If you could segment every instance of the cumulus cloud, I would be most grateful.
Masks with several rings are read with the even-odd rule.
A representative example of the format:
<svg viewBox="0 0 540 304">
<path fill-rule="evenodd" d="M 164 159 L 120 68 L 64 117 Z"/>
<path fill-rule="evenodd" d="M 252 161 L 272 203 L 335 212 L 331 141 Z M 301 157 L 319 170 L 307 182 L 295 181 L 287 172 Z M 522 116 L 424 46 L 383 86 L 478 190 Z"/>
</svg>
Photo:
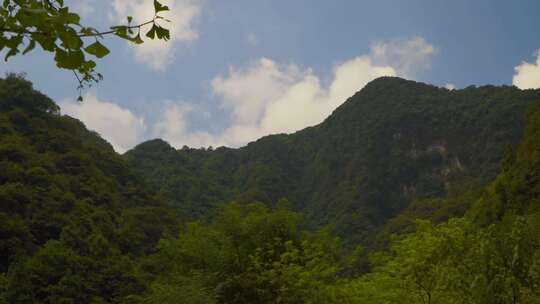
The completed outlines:
<svg viewBox="0 0 540 304">
<path fill-rule="evenodd" d="M 523 62 L 515 68 L 515 72 L 512 83 L 521 89 L 533 89 L 540 88 L 540 49 L 536 53 L 537 58 L 535 63 Z"/>
<path fill-rule="evenodd" d="M 280 133 L 290 133 L 321 122 L 349 97 L 362 88 L 373 79 L 383 76 L 402 76 L 410 78 L 428 67 L 435 48 L 419 37 L 399 42 L 375 43 L 369 53 L 355 57 L 335 65 L 330 76 L 322 78 L 311 69 L 302 67 L 294 63 L 282 64 L 268 58 L 260 58 L 240 67 L 230 67 L 228 72 L 212 79 L 210 87 L 221 109 L 230 112 L 231 123 L 219 132 L 210 133 L 191 128 L 189 118 L 195 113 L 203 113 L 203 118 L 209 116 L 196 104 L 174 101 L 161 101 L 160 113 L 156 123 L 151 123 L 146 127 L 144 121 L 129 111 L 111 103 L 99 101 L 93 95 L 87 96 L 82 104 L 69 104 L 64 107 L 65 112 L 79 118 L 91 128 L 99 132 L 120 151 L 130 148 L 143 138 L 154 137 L 162 138 L 177 148 L 187 145 L 191 147 L 226 146 L 239 147 L 264 135 Z"/>
<path fill-rule="evenodd" d="M 456 86 L 455 85 L 451 83 L 448 83 L 444 85 L 445 88 L 449 90 L 455 90 L 456 88 Z"/>
<path fill-rule="evenodd" d="M 320 77 L 309 68 L 303 68 L 293 63 L 287 64 L 280 64 L 268 58 L 263 58 L 240 68 L 231 67 L 227 75 L 218 76 L 212 80 L 212 90 L 219 100 L 222 107 L 231 111 L 233 124 L 214 137 L 215 141 L 231 146 L 239 146 L 264 135 L 280 133 L 290 133 L 322 122 L 329 114 L 349 97 L 362 88 L 370 81 L 381 76 L 401 76 L 411 78 L 418 73 L 430 67 L 430 60 L 437 50 L 422 38 L 416 37 L 409 40 L 373 43 L 369 54 L 358 56 L 335 66 L 328 86 L 323 84 Z"/>
<path fill-rule="evenodd" d="M 171 37 L 170 41 L 166 42 L 146 38 L 144 34 L 141 36 L 146 43 L 133 48 L 133 51 L 137 60 L 148 65 L 154 69 L 160 71 L 164 70 L 169 63 L 173 60 L 175 51 L 178 44 L 188 42 L 198 38 L 198 33 L 195 28 L 195 24 L 201 13 L 202 4 L 202 0 L 161 0 L 161 4 L 169 6 L 170 11 L 160 12 L 160 16 L 169 19 L 170 23 L 162 21 L 162 25 L 170 30 Z M 125 22 L 126 16 L 133 16 L 135 22 L 143 22 L 152 19 L 154 15 L 153 1 L 143 0 L 114 0 L 112 3 L 114 9 L 113 18 L 120 22 Z"/>
<path fill-rule="evenodd" d="M 188 114 L 201 110 L 192 105 L 184 102 L 165 101 L 157 102 L 158 120 L 148 123 L 140 116 L 112 102 L 99 100 L 94 93 L 89 93 L 84 96 L 83 102 L 76 102 L 71 99 L 67 99 L 60 103 L 63 114 L 71 116 L 82 121 L 88 129 L 95 131 L 111 144 L 117 152 L 122 153 L 132 148 L 142 141 L 152 137 L 162 138 L 174 146 L 179 147 L 186 145 L 193 147 L 206 147 L 220 143 L 218 138 L 206 132 L 194 131 L 188 128 Z"/>
<path fill-rule="evenodd" d="M 69 6 L 73 8 L 74 12 L 75 11 L 83 17 L 87 17 L 91 15 L 95 12 L 95 7 L 94 9 L 95 3 L 94 4 L 92 0 L 79 0 L 73 1 L 75 0 L 70 0 L 69 2 Z"/>
<path fill-rule="evenodd" d="M 220 145 L 217 138 L 206 132 L 188 130 L 187 115 L 195 110 L 194 106 L 188 103 L 178 102 L 166 101 L 160 118 L 153 127 L 153 136 L 164 139 L 172 145 L 179 148 L 185 145 L 192 147 L 205 147 L 213 145 Z"/>
<path fill-rule="evenodd" d="M 421 37 L 416 37 L 406 40 L 380 41 L 371 45 L 371 57 L 374 63 L 378 65 L 388 65 L 394 67 L 402 77 L 413 78 L 417 73 L 431 68 L 431 62 L 429 59 L 437 52 L 436 48 Z"/>
<path fill-rule="evenodd" d="M 66 100 L 60 103 L 62 113 L 81 120 L 88 128 L 97 132 L 105 139 L 112 144 L 117 152 L 124 152 L 141 141 L 146 128 L 144 120 L 133 113 L 131 111 L 111 102 L 105 101 L 100 101 L 94 93 L 89 93 L 84 96 L 84 101 L 80 103 L 72 101 Z"/>
<path fill-rule="evenodd" d="M 333 79 L 328 86 L 322 85 L 319 77 L 310 69 L 303 69 L 294 64 L 281 65 L 270 59 L 263 58 L 241 69 L 231 68 L 228 75 L 216 77 L 212 82 L 213 92 L 220 98 L 221 106 L 230 110 L 232 114 L 233 124 L 218 137 L 228 145 L 237 146 L 264 135 L 279 133 L 289 133 L 319 123 L 348 97 L 361 88 L 371 80 L 381 76 L 397 76 L 396 70 L 389 66 L 375 66 L 368 56 L 360 56 L 339 64 L 334 68 Z"/>
</svg>

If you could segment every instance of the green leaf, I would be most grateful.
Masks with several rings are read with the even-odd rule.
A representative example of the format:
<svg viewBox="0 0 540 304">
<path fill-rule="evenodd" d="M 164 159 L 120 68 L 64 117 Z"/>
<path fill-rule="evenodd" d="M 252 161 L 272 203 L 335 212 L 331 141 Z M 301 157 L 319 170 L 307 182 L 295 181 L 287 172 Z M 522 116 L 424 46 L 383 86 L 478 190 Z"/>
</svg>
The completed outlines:
<svg viewBox="0 0 540 304">
<path fill-rule="evenodd" d="M 170 32 L 169 30 L 159 26 L 156 26 L 156 34 L 158 38 L 159 39 L 161 39 L 166 40 L 164 41 L 170 40 Z"/>
<path fill-rule="evenodd" d="M 85 62 L 83 52 L 79 50 L 75 51 L 67 52 L 57 47 L 55 54 L 55 60 L 59 68 L 72 69 L 70 70 L 77 69 Z"/>
<path fill-rule="evenodd" d="M 98 41 L 96 41 L 96 42 L 85 48 L 85 50 L 86 52 L 95 56 L 98 58 L 102 58 L 107 55 L 108 55 L 110 51 L 103 45 Z"/>
<path fill-rule="evenodd" d="M 78 14 L 72 13 L 68 13 L 66 18 L 67 22 L 67 23 L 72 24 L 79 24 L 80 22 L 80 16 Z"/>
<path fill-rule="evenodd" d="M 169 9 L 168 7 L 163 5 L 156 0 L 154 0 L 154 3 L 155 13 L 158 13 L 162 11 L 168 11 Z"/>
<path fill-rule="evenodd" d="M 17 49 L 10 49 L 6 54 L 5 58 L 3 59 L 6 61 L 11 57 L 17 54 L 18 53 Z"/>
<path fill-rule="evenodd" d="M 56 47 L 55 41 L 53 37 L 45 36 L 36 36 L 35 40 L 40 44 L 43 49 L 50 52 L 54 52 Z"/>
<path fill-rule="evenodd" d="M 81 39 L 80 39 L 75 31 L 71 29 L 63 31 L 59 31 L 59 36 L 62 41 L 62 45 L 66 48 L 73 49 L 80 49 L 83 45 L 83 43 Z"/>
<path fill-rule="evenodd" d="M 81 34 L 88 35 L 95 35 L 100 32 L 96 29 L 92 27 L 83 27 L 80 31 Z"/>
<path fill-rule="evenodd" d="M 127 26 L 123 25 L 119 25 L 121 26 L 114 26 L 110 27 L 111 30 L 120 31 L 127 31 Z"/>
<path fill-rule="evenodd" d="M 146 33 L 146 36 L 150 38 L 150 39 L 154 39 L 156 34 L 156 30 L 157 26 L 154 24 L 150 30 Z"/>
<path fill-rule="evenodd" d="M 131 41 L 135 43 L 136 44 L 141 44 L 145 42 L 141 39 L 140 33 L 138 34 L 136 34 L 138 35 L 134 37 Z"/>
<path fill-rule="evenodd" d="M 36 44 L 35 40 L 30 40 L 29 44 L 25 49 L 23 52 L 23 55 L 26 54 L 35 48 Z"/>
</svg>

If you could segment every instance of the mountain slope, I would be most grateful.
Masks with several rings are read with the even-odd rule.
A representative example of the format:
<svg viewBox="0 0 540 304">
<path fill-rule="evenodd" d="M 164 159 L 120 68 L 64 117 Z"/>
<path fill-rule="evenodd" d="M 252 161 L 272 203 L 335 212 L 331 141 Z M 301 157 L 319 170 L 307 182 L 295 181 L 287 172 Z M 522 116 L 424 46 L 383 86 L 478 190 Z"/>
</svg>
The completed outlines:
<svg viewBox="0 0 540 304">
<path fill-rule="evenodd" d="M 231 200 L 244 201 L 257 200 L 271 205 L 281 197 L 288 198 L 296 210 L 303 210 L 312 226 L 335 224 L 337 232 L 353 241 L 364 240 L 389 219 L 395 216 L 412 202 L 423 198 L 454 197 L 469 189 L 483 188 L 497 174 L 506 143 L 515 147 L 522 135 L 525 109 L 534 101 L 540 100 L 540 90 L 522 91 L 514 87 L 472 87 L 453 91 L 398 78 L 383 77 L 373 81 L 349 99 L 321 124 L 290 135 L 273 135 L 262 138 L 239 149 L 219 148 L 215 150 L 189 149 L 175 150 L 162 140 L 149 141 L 126 153 L 125 157 L 133 168 L 151 184 L 154 189 L 172 201 L 187 216 L 195 217 L 211 214 L 218 204 Z"/>
<path fill-rule="evenodd" d="M 127 166 L 125 162 L 110 145 L 76 119 L 60 115 L 58 106 L 47 97 L 34 90 L 29 82 L 15 75 L 10 75 L 5 79 L 0 79 L 0 257 L 0 303 L 117 303 L 126 296 L 144 292 L 145 284 L 135 273 L 135 262 L 139 257 L 155 251 L 158 240 L 165 231 L 174 229 L 176 221 L 173 213 L 164 203 L 155 197 Z"/>
</svg>

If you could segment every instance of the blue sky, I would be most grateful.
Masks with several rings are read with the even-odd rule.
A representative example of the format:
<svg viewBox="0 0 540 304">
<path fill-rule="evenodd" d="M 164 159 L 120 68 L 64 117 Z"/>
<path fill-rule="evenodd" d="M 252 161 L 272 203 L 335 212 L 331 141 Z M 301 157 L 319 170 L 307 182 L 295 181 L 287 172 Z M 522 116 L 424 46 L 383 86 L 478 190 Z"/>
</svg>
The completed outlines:
<svg viewBox="0 0 540 304">
<path fill-rule="evenodd" d="M 173 10 L 169 16 L 173 38 L 168 44 L 147 44 L 135 48 L 122 41 L 107 39 L 105 43 L 113 52 L 98 63 L 98 69 L 106 78 L 99 84 L 85 91 L 85 101 L 81 104 L 76 103 L 76 84 L 70 72 L 56 69 L 50 55 L 36 50 L 32 54 L 15 58 L 0 66 L 0 72 L 12 71 L 25 72 L 37 88 L 61 104 L 64 113 L 81 119 L 88 127 L 97 131 L 122 152 L 147 139 L 161 137 L 175 146 L 241 146 L 263 135 L 282 132 L 289 133 L 320 122 L 347 98 L 377 76 L 394 75 L 451 88 L 487 84 L 514 84 L 522 88 L 540 87 L 540 66 L 537 53 L 540 48 L 539 21 L 540 1 L 439 0 L 315 1 L 261 1 L 245 0 L 227 1 L 167 0 Z M 72 0 L 67 2 L 82 13 L 84 22 L 103 28 L 118 23 L 128 14 L 142 20 L 151 9 L 151 0 Z"/>
</svg>

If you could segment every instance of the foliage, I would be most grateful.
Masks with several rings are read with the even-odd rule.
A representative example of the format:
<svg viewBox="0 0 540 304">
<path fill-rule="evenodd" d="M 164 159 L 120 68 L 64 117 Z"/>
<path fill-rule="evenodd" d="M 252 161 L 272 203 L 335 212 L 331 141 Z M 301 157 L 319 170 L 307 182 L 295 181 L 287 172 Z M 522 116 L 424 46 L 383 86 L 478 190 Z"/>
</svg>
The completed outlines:
<svg viewBox="0 0 540 304">
<path fill-rule="evenodd" d="M 476 229 L 470 221 L 463 219 L 457 219 L 435 226 L 427 222 L 420 222 L 417 231 L 403 239 L 394 242 L 390 253 L 375 256 L 376 270 L 355 280 L 349 285 L 350 295 L 356 303 L 534 303 L 540 300 L 540 283 L 537 268 L 540 262 L 540 236 L 534 232 L 530 219 L 519 217 L 508 217 L 505 221 L 493 224 L 486 229 Z"/>
<path fill-rule="evenodd" d="M 29 53 L 38 45 L 45 51 L 54 53 L 54 59 L 58 68 L 73 70 L 81 86 L 101 80 L 102 75 L 95 71 L 96 65 L 95 61 L 87 57 L 92 56 L 99 59 L 109 54 L 109 49 L 101 43 L 106 35 L 113 35 L 137 44 L 142 44 L 141 31 L 148 26 L 152 26 L 145 34 L 148 38 L 153 39 L 170 40 L 170 31 L 161 26 L 159 22 L 168 20 L 160 16 L 160 12 L 167 11 L 169 8 L 154 0 L 154 17 L 139 24 L 132 24 L 133 17 L 128 16 L 126 25 L 111 26 L 108 31 L 100 31 L 93 27 L 81 24 L 81 17 L 65 5 L 63 0 L 4 0 L 0 6 L 0 51 L 6 50 L 5 61 L 12 56 Z"/>
<path fill-rule="evenodd" d="M 200 303 L 213 301 L 217 303 L 330 303 L 338 300 L 338 293 L 334 287 L 338 279 L 338 273 L 346 265 L 346 261 L 340 257 L 339 240 L 323 231 L 313 234 L 299 230 L 300 215 L 282 207 L 272 210 L 260 204 L 246 204 L 233 203 L 225 206 L 213 222 L 207 224 L 200 222 L 188 223 L 178 238 L 164 239 L 160 244 L 160 252 L 152 258 L 155 265 L 162 265 L 162 268 L 157 267 L 157 279 L 145 300 L 150 303 L 176 303 L 175 295 L 187 294 L 189 299 L 185 303 Z"/>
<path fill-rule="evenodd" d="M 443 207 L 447 198 L 454 201 L 453 208 L 437 210 L 439 221 L 463 215 L 474 198 L 460 198 L 465 191 L 475 195 L 497 175 L 506 145 L 516 147 L 523 133 L 525 112 L 529 104 L 540 99 L 540 90 L 522 91 L 514 87 L 483 86 L 450 91 L 445 89 L 396 78 L 385 77 L 373 81 L 338 108 L 321 124 L 290 135 L 277 135 L 267 136 L 238 149 L 221 148 L 213 149 L 174 149 L 162 140 L 149 141 L 128 152 L 125 157 L 138 174 L 146 179 L 152 188 L 173 202 L 184 215 L 193 218 L 212 214 L 220 204 L 231 200 L 258 201 L 270 206 L 281 197 L 288 197 L 294 210 L 303 211 L 311 228 L 329 224 L 334 225 L 339 235 L 353 242 L 374 242 L 373 237 L 390 219 L 399 215 L 415 202 L 417 206 L 423 202 L 430 208 L 440 202 Z M 412 211 L 409 222 L 413 228 L 416 212 Z"/>
<path fill-rule="evenodd" d="M 540 104 L 533 104 L 526 113 L 527 125 L 519 146 L 512 141 L 521 135 L 520 125 L 506 124 L 500 113 L 482 122 L 498 134 L 474 146 L 452 146 L 447 138 L 446 148 L 431 144 L 438 133 L 400 140 L 415 141 L 413 146 L 372 142 L 391 150 L 373 150 L 360 146 L 362 138 L 356 138 L 359 152 L 352 152 L 335 142 L 331 151 L 317 132 L 328 135 L 335 125 L 346 127 L 332 117 L 320 126 L 289 136 L 282 135 L 264 138 L 242 149 L 183 149 L 178 152 L 160 140 L 145 143 L 123 157 L 115 153 L 111 146 L 75 119 L 60 115 L 58 106 L 18 75 L 9 75 L 0 81 L 0 290 L 0 303 L 418 303 L 465 304 L 540 303 Z M 498 111 L 517 116 L 538 92 L 484 88 L 486 96 L 502 94 Z M 383 244 L 372 241 L 364 251 L 355 238 L 358 228 Z M 331 225 L 320 230 L 321 222 L 354 229 L 342 239 L 334 235 Z M 162 195 L 176 202 L 182 223 L 172 208 L 149 188 L 159 189 Z M 479 164 L 463 157 L 466 150 L 494 152 L 500 156 L 468 155 Z M 388 165 L 371 158 L 355 153 L 376 151 L 386 158 Z M 321 152 L 298 144 L 321 138 Z M 459 123 L 444 126 L 446 135 L 460 137 L 451 132 L 465 128 Z M 148 187 L 127 164 L 134 164 L 136 171 L 145 170 Z M 358 161 L 343 169 L 343 156 Z M 499 174 L 484 188 L 488 178 L 499 166 Z M 408 86 L 408 82 L 388 78 L 377 86 L 392 81 Z M 398 184 L 397 190 L 383 187 L 391 180 Z M 436 181 L 448 183 L 441 193 Z M 501 138 L 510 139 L 511 146 L 501 144 Z M 300 146 L 306 158 L 296 158 Z M 330 199 L 322 209 L 319 198 Z M 402 191 L 403 198 L 394 197 L 393 191 Z M 275 199 L 289 194 L 292 200 Z M 418 127 L 416 135 L 428 131 Z M 470 94 L 471 89 L 453 94 Z M 315 201 L 298 201 L 309 196 Z M 440 128 L 449 121 L 441 118 Z M 317 171 L 320 175 L 302 177 Z"/>
<path fill-rule="evenodd" d="M 1 298 L 10 303 L 114 303 L 128 295 L 144 292 L 146 284 L 135 275 L 135 265 L 139 258 L 155 251 L 159 240 L 166 231 L 176 231 L 176 218 L 171 209 L 148 191 L 146 187 L 130 170 L 123 159 L 115 153 L 111 146 L 94 133 L 86 130 L 80 121 L 60 115 L 58 106 L 42 94 L 32 89 L 32 85 L 17 75 L 9 75 L 0 80 L 0 245 Z"/>
<path fill-rule="evenodd" d="M 348 288 L 350 297 L 360 303 L 370 302 L 393 303 L 538 303 L 540 299 L 540 207 L 538 197 L 540 164 L 537 160 L 540 149 L 538 133 L 540 129 L 540 104 L 536 103 L 528 110 L 526 133 L 515 156 L 509 148 L 499 175 L 467 212 L 468 218 L 455 218 L 435 226 L 428 221 L 417 221 L 415 232 L 408 235 L 394 238 L 390 251 L 371 255 L 375 270 L 352 281 Z"/>
</svg>

